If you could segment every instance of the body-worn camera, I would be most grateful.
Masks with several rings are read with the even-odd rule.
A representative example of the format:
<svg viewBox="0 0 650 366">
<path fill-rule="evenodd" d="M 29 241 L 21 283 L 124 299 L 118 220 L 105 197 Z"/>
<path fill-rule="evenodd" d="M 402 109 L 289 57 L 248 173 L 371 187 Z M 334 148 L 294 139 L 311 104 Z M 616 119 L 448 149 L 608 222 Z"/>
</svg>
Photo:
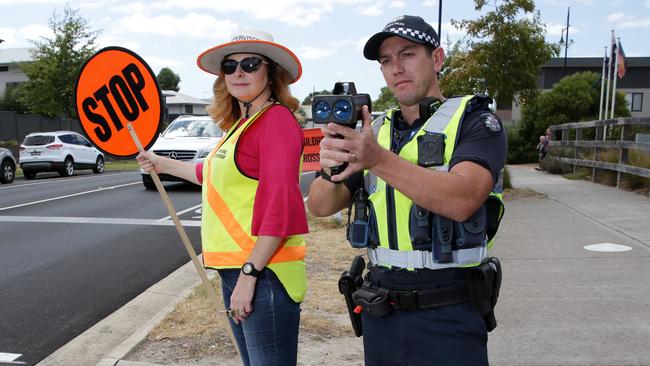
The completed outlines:
<svg viewBox="0 0 650 366">
<path fill-rule="evenodd" d="M 336 82 L 331 95 L 320 95 L 314 96 L 312 104 L 312 117 L 315 123 L 320 124 L 324 124 L 332 122 L 351 128 L 355 128 L 358 121 L 362 119 L 362 106 L 367 105 L 370 112 L 371 109 L 371 97 L 367 94 L 357 94 L 354 82 Z M 347 166 L 345 162 L 343 165 L 331 168 L 332 175 L 340 174 Z"/>
</svg>

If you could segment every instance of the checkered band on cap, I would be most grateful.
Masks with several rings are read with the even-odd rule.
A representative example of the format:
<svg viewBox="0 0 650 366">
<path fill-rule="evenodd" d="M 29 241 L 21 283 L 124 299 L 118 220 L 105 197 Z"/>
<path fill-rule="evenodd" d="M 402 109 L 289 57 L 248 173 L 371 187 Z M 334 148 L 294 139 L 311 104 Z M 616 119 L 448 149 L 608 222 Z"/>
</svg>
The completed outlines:
<svg viewBox="0 0 650 366">
<path fill-rule="evenodd" d="M 385 32 L 389 32 L 397 34 L 409 36 L 420 40 L 430 44 L 435 48 L 439 47 L 439 45 L 436 38 L 426 33 L 419 30 L 405 27 L 391 27 L 383 30 Z"/>
</svg>

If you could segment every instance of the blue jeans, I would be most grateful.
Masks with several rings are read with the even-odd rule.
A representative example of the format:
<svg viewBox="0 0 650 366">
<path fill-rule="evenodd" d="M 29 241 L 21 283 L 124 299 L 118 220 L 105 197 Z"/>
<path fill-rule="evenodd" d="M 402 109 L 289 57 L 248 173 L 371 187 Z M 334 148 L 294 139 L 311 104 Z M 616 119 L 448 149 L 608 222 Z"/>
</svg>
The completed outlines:
<svg viewBox="0 0 650 366">
<path fill-rule="evenodd" d="M 300 314 L 300 304 L 293 301 L 287 293 L 282 284 L 272 270 L 266 268 L 258 278 L 253 303 L 253 311 L 245 321 L 235 324 L 231 319 L 229 322 L 234 334 L 244 366 L 281 366 L 296 365 Z M 219 271 L 222 281 L 222 291 L 226 308 L 230 308 L 230 299 L 240 273 L 240 269 L 223 269 Z"/>
</svg>

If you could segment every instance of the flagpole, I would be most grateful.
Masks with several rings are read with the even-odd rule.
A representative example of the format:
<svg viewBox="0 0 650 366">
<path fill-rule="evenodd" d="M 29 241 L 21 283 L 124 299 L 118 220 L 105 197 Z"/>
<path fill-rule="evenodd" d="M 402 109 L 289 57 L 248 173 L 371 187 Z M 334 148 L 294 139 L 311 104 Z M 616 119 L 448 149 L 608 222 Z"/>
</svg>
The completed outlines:
<svg viewBox="0 0 650 366">
<path fill-rule="evenodd" d="M 616 92 L 616 88 L 618 76 L 618 49 L 620 42 L 620 38 L 621 37 L 617 38 L 616 49 L 616 54 L 614 55 L 615 59 L 614 74 L 613 85 L 612 98 L 612 102 L 611 117 L 609 118 L 614 118 L 614 112 Z"/>
<path fill-rule="evenodd" d="M 609 58 L 607 64 L 607 81 L 605 97 L 605 107 L 604 118 L 607 119 L 609 108 L 609 98 L 610 94 L 609 92 L 611 73 L 611 49 L 609 53 L 608 52 Z M 612 34 L 612 38 L 614 38 L 614 30 L 611 30 Z"/>
<path fill-rule="evenodd" d="M 603 59 L 602 71 L 601 78 L 601 87 L 600 98 L 599 111 L 599 115 L 598 119 L 602 121 L 603 111 L 603 101 L 605 85 L 606 59 L 607 61 L 607 48 L 605 45 L 604 49 L 605 55 Z"/>
</svg>

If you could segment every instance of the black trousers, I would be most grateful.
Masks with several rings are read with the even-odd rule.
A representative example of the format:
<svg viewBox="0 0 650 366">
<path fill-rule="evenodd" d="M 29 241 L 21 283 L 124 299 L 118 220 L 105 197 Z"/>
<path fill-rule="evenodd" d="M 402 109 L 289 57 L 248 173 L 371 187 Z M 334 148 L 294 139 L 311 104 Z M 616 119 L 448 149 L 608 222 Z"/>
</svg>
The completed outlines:
<svg viewBox="0 0 650 366">
<path fill-rule="evenodd" d="M 484 321 L 476 309 L 469 302 L 457 305 L 421 310 L 396 310 L 386 317 L 378 317 L 362 312 L 362 320 L 365 366 L 385 366 L 407 365 L 411 366 L 430 365 L 464 365 L 473 366 L 488 365 L 487 344 L 488 336 Z M 370 280 L 375 284 L 380 283 L 382 287 L 402 289 L 430 288 L 461 284 L 465 273 L 447 271 L 436 273 L 412 273 L 400 274 L 371 271 Z"/>
</svg>

